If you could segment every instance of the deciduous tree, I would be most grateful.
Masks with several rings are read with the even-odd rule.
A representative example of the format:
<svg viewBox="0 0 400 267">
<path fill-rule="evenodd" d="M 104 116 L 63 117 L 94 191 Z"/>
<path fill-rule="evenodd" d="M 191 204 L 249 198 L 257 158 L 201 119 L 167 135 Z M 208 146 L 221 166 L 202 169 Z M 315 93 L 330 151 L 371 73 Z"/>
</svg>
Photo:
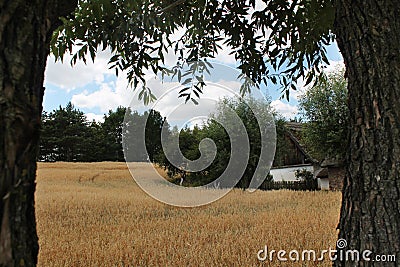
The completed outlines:
<svg viewBox="0 0 400 267">
<path fill-rule="evenodd" d="M 126 108 L 122 107 L 117 107 L 116 111 L 110 110 L 104 117 L 104 121 L 101 126 L 102 130 L 104 148 L 104 152 L 103 157 L 105 160 L 118 161 L 124 161 L 124 157 L 122 143 L 122 137 L 124 117 L 126 112 Z"/>
<path fill-rule="evenodd" d="M 308 89 L 301 97 L 299 103 L 300 111 L 307 120 L 303 134 L 302 140 L 305 144 L 307 148 L 313 155 L 317 159 L 321 161 L 327 158 L 337 158 L 341 160 L 345 157 L 347 144 L 349 113 L 347 103 L 347 83 L 344 77 L 344 70 L 339 70 L 329 74 L 327 80 L 319 83 Z"/>
<path fill-rule="evenodd" d="M 77 4 L 78 0 L 64 1 L 53 0 L 6 1 L 1 0 L 0 5 L 0 129 L 0 219 L 1 224 L 0 237 L 0 266 L 33 266 L 37 263 L 38 246 L 35 217 L 34 200 L 36 169 L 36 162 L 38 150 L 41 114 L 44 89 L 43 84 L 44 74 L 47 57 L 50 51 L 50 42 L 53 31 L 60 25 L 59 17 L 69 14 L 73 11 Z"/>
</svg>

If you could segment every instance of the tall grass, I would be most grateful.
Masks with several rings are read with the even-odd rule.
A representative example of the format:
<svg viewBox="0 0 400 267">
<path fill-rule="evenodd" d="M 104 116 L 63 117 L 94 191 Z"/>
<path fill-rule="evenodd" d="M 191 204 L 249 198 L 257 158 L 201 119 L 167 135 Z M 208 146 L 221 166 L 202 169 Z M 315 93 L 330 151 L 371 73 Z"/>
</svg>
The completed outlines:
<svg viewBox="0 0 400 267">
<path fill-rule="evenodd" d="M 39 163 L 36 199 L 37 223 L 40 247 L 39 266 L 263 266 L 330 266 L 332 262 L 299 262 L 281 263 L 276 260 L 262 263 L 257 258 L 257 252 L 266 245 L 272 250 L 312 249 L 319 250 L 335 247 L 336 234 L 341 194 L 336 192 L 324 192 L 258 191 L 252 194 L 236 189 L 217 202 L 198 208 L 176 208 L 160 203 L 146 195 L 135 183 L 124 163 Z"/>
</svg>

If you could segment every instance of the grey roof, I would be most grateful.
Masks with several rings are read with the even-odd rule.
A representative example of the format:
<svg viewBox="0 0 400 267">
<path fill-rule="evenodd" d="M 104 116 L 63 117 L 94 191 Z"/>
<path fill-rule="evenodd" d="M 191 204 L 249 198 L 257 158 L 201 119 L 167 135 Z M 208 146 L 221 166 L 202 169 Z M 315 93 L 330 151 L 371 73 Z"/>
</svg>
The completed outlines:
<svg viewBox="0 0 400 267">
<path fill-rule="evenodd" d="M 344 162 L 345 161 L 333 158 L 326 158 L 328 159 L 324 159 L 321 163 L 321 167 L 339 167 L 343 166 Z"/>
<path fill-rule="evenodd" d="M 322 168 L 315 173 L 315 177 L 319 178 L 323 178 L 328 177 L 328 168 Z"/>
</svg>

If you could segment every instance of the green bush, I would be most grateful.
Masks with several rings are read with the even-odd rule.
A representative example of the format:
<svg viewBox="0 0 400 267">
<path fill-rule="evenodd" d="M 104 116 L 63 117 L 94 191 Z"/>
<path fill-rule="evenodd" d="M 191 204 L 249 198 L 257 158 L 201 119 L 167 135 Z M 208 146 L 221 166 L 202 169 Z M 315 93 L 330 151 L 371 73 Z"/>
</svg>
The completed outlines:
<svg viewBox="0 0 400 267">
<path fill-rule="evenodd" d="M 313 191 L 318 190 L 318 184 L 316 179 L 314 179 L 313 174 L 305 169 L 301 170 L 296 170 L 295 175 L 298 180 L 296 181 L 273 181 L 273 177 L 269 173 L 269 179 L 266 180 L 260 187 L 261 190 L 280 190 L 284 189 L 296 191 Z"/>
</svg>

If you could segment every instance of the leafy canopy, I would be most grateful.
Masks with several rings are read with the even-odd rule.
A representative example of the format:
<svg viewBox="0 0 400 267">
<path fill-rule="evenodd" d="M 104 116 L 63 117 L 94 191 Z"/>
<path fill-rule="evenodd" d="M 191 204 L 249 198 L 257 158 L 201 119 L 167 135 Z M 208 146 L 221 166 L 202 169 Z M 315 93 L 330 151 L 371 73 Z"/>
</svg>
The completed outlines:
<svg viewBox="0 0 400 267">
<path fill-rule="evenodd" d="M 347 82 L 344 76 L 344 70 L 338 70 L 328 75 L 327 81 L 316 85 L 309 89 L 301 98 L 299 102 L 300 110 L 308 121 L 304 131 L 304 142 L 314 157 L 320 160 L 327 158 L 338 158 L 343 159 L 345 155 L 347 142 L 349 114 L 347 103 Z"/>
<path fill-rule="evenodd" d="M 262 8 L 256 7 L 256 0 L 192 0 L 158 1 L 143 0 L 133 1 L 109 0 L 82 0 L 73 14 L 63 20 L 63 25 L 55 31 L 51 45 L 52 52 L 56 58 L 62 60 L 67 52 L 72 54 L 71 65 L 75 64 L 77 60 L 95 59 L 97 51 L 109 49 L 112 55 L 109 61 L 110 68 L 115 69 L 117 76 L 120 71 L 125 72 L 130 83 L 134 88 L 141 87 L 139 98 L 144 98 L 145 105 L 155 98 L 145 83 L 145 70 L 151 70 L 154 74 L 177 75 L 180 82 L 187 86 L 179 94 L 187 100 L 191 99 L 196 103 L 196 99 L 202 92 L 204 71 L 209 71 L 212 66 L 207 60 L 214 59 L 223 44 L 233 51 L 244 79 L 241 93 L 246 93 L 250 85 L 270 82 L 281 85 L 282 91 L 288 97 L 290 88 L 295 89 L 296 80 L 305 77 L 307 84 L 324 77 L 322 66 L 328 63 L 325 47 L 333 41 L 334 37 L 331 31 L 334 18 L 333 0 L 262 0 Z M 176 64 L 168 69 L 165 65 L 165 56 L 170 50 L 176 54 Z M 181 38 L 172 38 L 179 33 Z"/>
</svg>

